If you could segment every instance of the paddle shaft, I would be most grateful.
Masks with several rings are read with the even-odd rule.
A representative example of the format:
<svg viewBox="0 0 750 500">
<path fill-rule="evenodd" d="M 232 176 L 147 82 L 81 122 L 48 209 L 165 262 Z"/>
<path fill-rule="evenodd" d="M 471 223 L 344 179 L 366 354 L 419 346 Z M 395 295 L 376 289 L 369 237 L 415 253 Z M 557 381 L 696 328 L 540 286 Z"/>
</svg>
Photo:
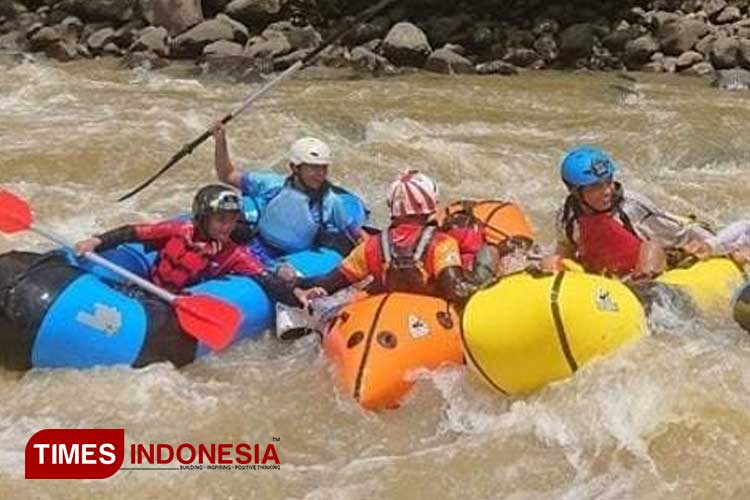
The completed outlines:
<svg viewBox="0 0 750 500">
<path fill-rule="evenodd" d="M 135 274 L 92 252 L 85 252 L 84 257 L 93 262 L 119 275 L 147 291 L 171 304 L 174 302 L 177 296 L 157 286 Z M 71 250 L 74 250 L 73 245 L 63 237 L 46 228 L 43 228 L 34 222 L 29 229 L 40 235 L 45 237 Z"/>
<path fill-rule="evenodd" d="M 244 112 L 257 100 L 279 83 L 292 75 L 315 59 L 318 55 L 332 44 L 349 32 L 359 23 L 375 15 L 397 0 L 384 0 L 356 16 L 349 25 L 333 34 L 323 41 L 318 47 L 257 90 L 246 98 L 239 106 L 220 120 L 221 125 L 225 125 Z M 210 128 L 191 142 L 186 144 L 157 172 L 137 187 L 121 196 L 117 201 L 121 202 L 128 199 L 149 186 L 164 173 L 183 158 L 191 153 L 211 136 L 214 131 Z"/>
</svg>

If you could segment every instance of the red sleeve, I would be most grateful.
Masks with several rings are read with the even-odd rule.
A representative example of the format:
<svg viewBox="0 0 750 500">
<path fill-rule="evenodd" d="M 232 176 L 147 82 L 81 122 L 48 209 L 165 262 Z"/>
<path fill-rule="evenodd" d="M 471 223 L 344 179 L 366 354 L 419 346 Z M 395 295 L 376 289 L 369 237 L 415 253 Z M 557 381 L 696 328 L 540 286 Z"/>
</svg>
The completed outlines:
<svg viewBox="0 0 750 500">
<path fill-rule="evenodd" d="M 152 242 L 162 240 L 166 241 L 170 238 L 177 236 L 192 236 L 193 230 L 193 226 L 190 222 L 175 220 L 170 220 L 151 224 L 137 224 L 133 226 L 138 240 L 142 242 Z"/>
</svg>

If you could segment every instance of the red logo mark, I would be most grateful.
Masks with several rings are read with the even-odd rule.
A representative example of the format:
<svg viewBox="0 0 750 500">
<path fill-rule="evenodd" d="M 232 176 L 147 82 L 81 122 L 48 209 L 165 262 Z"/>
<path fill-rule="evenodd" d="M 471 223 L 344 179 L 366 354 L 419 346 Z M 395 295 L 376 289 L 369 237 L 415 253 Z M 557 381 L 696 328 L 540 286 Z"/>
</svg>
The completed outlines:
<svg viewBox="0 0 750 500">
<path fill-rule="evenodd" d="M 111 476 L 119 470 L 124 460 L 124 429 L 45 429 L 34 434 L 29 440 L 25 449 L 25 479 L 103 479 Z"/>
</svg>

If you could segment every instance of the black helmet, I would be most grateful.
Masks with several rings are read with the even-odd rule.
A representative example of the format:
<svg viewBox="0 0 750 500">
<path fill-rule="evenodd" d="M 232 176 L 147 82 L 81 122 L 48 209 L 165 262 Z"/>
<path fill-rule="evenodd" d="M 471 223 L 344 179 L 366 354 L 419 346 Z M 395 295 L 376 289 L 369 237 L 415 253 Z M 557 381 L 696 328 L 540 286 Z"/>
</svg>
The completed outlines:
<svg viewBox="0 0 750 500">
<path fill-rule="evenodd" d="M 196 194 L 193 200 L 192 209 L 193 220 L 199 222 L 211 213 L 226 212 L 241 212 L 242 208 L 242 202 L 240 196 L 231 188 L 224 185 L 215 184 L 202 187 Z"/>
</svg>

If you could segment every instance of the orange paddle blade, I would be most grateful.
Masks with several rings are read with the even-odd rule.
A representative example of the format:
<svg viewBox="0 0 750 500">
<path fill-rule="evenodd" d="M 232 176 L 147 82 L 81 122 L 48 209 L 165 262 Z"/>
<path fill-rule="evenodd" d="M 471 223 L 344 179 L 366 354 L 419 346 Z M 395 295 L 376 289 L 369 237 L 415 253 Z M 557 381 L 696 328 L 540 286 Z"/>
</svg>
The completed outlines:
<svg viewBox="0 0 750 500">
<path fill-rule="evenodd" d="M 242 318 L 242 313 L 234 306 L 220 299 L 205 295 L 177 296 L 172 304 L 175 308 L 178 321 L 182 329 L 188 334 L 206 344 L 213 350 L 220 350 L 226 347 L 236 338 Z"/>
<path fill-rule="evenodd" d="M 13 233 L 29 229 L 33 221 L 33 217 L 30 207 L 27 202 L 10 192 L 5 190 L 0 190 L 0 231 L 7 233 Z"/>
</svg>

